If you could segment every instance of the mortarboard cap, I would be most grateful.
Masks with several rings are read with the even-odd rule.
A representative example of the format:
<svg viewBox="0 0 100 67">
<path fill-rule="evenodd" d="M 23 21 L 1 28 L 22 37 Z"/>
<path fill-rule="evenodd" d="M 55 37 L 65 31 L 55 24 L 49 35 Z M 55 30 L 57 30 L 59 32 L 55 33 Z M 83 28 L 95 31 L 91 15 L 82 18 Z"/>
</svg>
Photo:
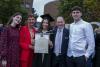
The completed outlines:
<svg viewBox="0 0 100 67">
<path fill-rule="evenodd" d="M 50 22 L 54 21 L 53 16 L 52 18 L 49 14 L 45 14 L 40 16 L 41 18 L 46 19 Z"/>
</svg>

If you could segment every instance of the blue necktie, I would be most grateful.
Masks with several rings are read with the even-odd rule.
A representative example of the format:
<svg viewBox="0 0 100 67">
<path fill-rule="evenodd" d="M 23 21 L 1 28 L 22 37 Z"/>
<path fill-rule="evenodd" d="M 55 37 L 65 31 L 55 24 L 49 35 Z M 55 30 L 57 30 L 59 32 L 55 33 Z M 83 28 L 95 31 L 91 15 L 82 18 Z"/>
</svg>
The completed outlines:
<svg viewBox="0 0 100 67">
<path fill-rule="evenodd" d="M 56 39 L 55 48 L 55 52 L 56 56 L 60 55 L 58 54 L 61 53 L 61 38 L 62 40 L 61 35 L 61 29 L 58 29 Z"/>
</svg>

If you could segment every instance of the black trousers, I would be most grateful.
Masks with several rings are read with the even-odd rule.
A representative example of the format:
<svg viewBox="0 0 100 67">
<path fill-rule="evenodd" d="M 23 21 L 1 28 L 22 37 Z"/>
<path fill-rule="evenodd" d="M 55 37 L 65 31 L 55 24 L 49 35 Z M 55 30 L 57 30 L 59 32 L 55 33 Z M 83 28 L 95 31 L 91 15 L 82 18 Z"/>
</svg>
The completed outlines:
<svg viewBox="0 0 100 67">
<path fill-rule="evenodd" d="M 53 55 L 52 63 L 52 67 L 66 67 L 66 55 L 58 55 L 60 56 Z"/>
<path fill-rule="evenodd" d="M 86 61 L 85 56 L 75 57 L 71 56 L 73 57 L 68 57 L 67 55 L 67 61 L 66 59 L 67 65 L 67 67 L 86 67 Z"/>
<path fill-rule="evenodd" d="M 93 65 L 95 67 L 100 67 L 100 48 L 96 49 L 95 58 L 94 56 Z"/>
<path fill-rule="evenodd" d="M 42 54 L 41 53 L 37 53 L 35 56 L 35 61 L 34 59 L 33 66 L 31 67 L 51 67 L 51 61 L 50 54 L 44 54 L 44 59 L 42 61 Z"/>
</svg>

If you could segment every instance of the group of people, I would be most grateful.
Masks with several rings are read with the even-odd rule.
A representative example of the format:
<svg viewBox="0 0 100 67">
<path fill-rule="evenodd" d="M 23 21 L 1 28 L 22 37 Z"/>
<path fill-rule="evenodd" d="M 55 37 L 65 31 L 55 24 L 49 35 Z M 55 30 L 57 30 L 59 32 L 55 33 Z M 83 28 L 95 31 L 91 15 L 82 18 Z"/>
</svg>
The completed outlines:
<svg viewBox="0 0 100 67">
<path fill-rule="evenodd" d="M 65 28 L 65 21 L 63 17 L 62 16 L 58 16 L 56 20 L 55 26 L 51 29 L 50 22 L 48 19 L 49 18 L 43 18 L 39 30 L 35 29 L 34 25 L 36 21 L 33 15 L 28 15 L 25 26 L 22 26 L 20 25 L 22 20 L 22 14 L 18 13 L 14 14 L 9 21 L 6 27 L 3 28 L 2 32 L 0 32 L 0 67 L 4 66 L 5 67 L 92 67 L 92 66 L 96 67 L 100 67 L 100 61 L 99 54 L 100 46 L 99 48 L 100 40 L 100 34 L 96 37 L 94 36 L 94 32 L 91 24 L 87 22 L 82 19 L 82 11 L 81 7 L 77 6 L 74 6 L 71 10 L 71 15 L 74 21 L 74 22 L 70 24 L 69 29 Z M 48 31 L 53 34 L 50 34 L 48 44 L 48 53 L 34 53 L 35 41 L 35 35 L 37 32 L 42 33 L 48 33 Z M 92 58 L 95 57 L 93 61 L 94 61 L 94 64 L 92 64 Z M 95 41 L 96 43 L 98 45 L 95 45 Z M 41 44 L 42 46 L 42 43 Z"/>
</svg>

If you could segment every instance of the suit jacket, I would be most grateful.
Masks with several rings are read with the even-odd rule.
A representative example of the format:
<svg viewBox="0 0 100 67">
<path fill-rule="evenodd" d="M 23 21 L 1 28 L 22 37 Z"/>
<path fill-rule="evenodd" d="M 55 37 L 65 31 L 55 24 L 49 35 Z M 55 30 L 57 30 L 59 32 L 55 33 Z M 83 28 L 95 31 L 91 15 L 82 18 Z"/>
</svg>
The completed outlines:
<svg viewBox="0 0 100 67">
<path fill-rule="evenodd" d="M 69 30 L 65 28 L 63 30 L 62 42 L 61 49 L 61 55 L 66 55 L 67 53 L 68 44 L 69 40 Z M 57 31 L 57 29 L 56 27 L 53 31 L 53 33 L 50 38 L 53 43 L 54 46 L 53 47 L 52 52 L 54 52 L 55 46 L 55 39 Z"/>
<path fill-rule="evenodd" d="M 23 26 L 20 31 L 20 41 L 21 51 L 21 55 L 20 60 L 27 61 L 28 61 L 30 57 L 32 57 L 33 52 L 34 51 L 29 48 L 29 45 L 31 45 L 31 38 L 30 33 L 28 27 L 29 26 Z M 35 29 L 33 29 L 34 35 L 35 33 Z"/>
<path fill-rule="evenodd" d="M 63 30 L 62 42 L 61 47 L 61 54 L 58 56 L 56 56 L 54 52 L 55 46 L 55 39 L 57 32 L 57 28 L 56 28 L 51 32 L 54 34 L 51 34 L 50 38 L 53 43 L 53 47 L 51 51 L 51 67 L 66 67 L 66 57 L 68 45 L 69 39 L 69 30 L 65 28 Z M 57 64 L 58 63 L 60 64 Z"/>
</svg>

